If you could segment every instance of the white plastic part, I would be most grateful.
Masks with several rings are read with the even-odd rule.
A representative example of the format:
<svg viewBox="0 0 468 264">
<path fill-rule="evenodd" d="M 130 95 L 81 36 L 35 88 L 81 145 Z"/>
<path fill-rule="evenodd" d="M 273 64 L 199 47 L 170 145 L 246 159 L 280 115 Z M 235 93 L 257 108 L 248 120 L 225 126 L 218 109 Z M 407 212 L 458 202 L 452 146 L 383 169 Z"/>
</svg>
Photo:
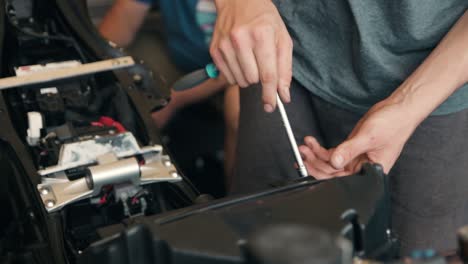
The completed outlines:
<svg viewBox="0 0 468 264">
<path fill-rule="evenodd" d="M 53 70 L 64 69 L 69 68 L 73 68 L 81 65 L 80 61 L 73 60 L 71 61 L 56 62 L 45 64 L 46 65 L 42 64 L 31 65 L 21 66 L 14 69 L 16 74 L 16 76 L 27 76 L 32 74 L 43 73 Z"/>
<path fill-rule="evenodd" d="M 46 72 L 35 72 L 27 75 L 10 77 L 0 78 L 0 90 L 8 89 L 13 87 L 29 85 L 61 80 L 71 78 L 92 74 L 108 71 L 111 71 L 130 67 L 135 65 L 135 62 L 131 56 L 117 58 L 84 64 L 72 65 L 69 67 L 56 68 L 52 69 L 50 65 Z M 23 67 L 22 71 L 25 71 Z"/>
<path fill-rule="evenodd" d="M 30 146 L 37 146 L 39 143 L 41 136 L 41 130 L 43 127 L 43 119 L 41 113 L 37 112 L 28 112 L 27 114 L 28 118 L 28 122 L 27 137 L 27 141 Z"/>
</svg>

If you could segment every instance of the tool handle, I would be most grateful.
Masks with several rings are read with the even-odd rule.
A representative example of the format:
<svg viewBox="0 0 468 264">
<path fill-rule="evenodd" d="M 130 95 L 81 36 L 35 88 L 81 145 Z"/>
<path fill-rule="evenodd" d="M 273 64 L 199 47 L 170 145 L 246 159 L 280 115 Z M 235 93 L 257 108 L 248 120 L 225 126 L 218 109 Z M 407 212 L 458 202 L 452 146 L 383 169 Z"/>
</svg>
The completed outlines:
<svg viewBox="0 0 468 264">
<path fill-rule="evenodd" d="M 175 83 L 174 84 L 172 88 L 176 91 L 181 91 L 190 89 L 210 79 L 211 78 L 216 78 L 219 76 L 219 72 L 215 65 L 213 64 L 207 64 L 204 69 L 201 69 L 188 74 L 184 76 Z"/>
</svg>

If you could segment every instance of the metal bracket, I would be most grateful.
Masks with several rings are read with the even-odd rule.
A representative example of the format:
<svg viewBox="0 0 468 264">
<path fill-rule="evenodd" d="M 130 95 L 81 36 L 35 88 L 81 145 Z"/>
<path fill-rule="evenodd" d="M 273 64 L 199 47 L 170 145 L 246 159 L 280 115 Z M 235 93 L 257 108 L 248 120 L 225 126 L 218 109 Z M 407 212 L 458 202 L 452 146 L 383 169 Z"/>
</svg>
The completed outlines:
<svg viewBox="0 0 468 264">
<path fill-rule="evenodd" d="M 115 152 L 109 152 L 96 157 L 86 157 L 83 162 L 74 162 L 72 167 L 69 163 L 44 169 L 38 172 L 42 175 L 42 182 L 37 187 L 45 207 L 48 212 L 54 212 L 59 210 L 71 203 L 99 195 L 103 186 L 128 182 L 136 186 L 160 182 L 175 182 L 182 181 L 182 177 L 177 172 L 175 167 L 168 156 L 162 155 L 162 147 L 158 145 L 154 146 L 141 148 L 130 148 L 133 155 L 128 156 L 128 148 L 123 151 L 126 155 L 121 156 L 122 150 L 115 147 L 111 148 Z M 79 167 L 84 171 L 83 177 L 75 180 L 69 180 L 66 174 L 67 170 Z M 130 133 L 125 135 L 126 139 L 130 139 L 134 136 Z M 121 142 L 133 142 L 127 140 Z M 92 160 L 94 163 L 87 163 Z M 143 157 L 138 159 L 137 156 Z"/>
</svg>

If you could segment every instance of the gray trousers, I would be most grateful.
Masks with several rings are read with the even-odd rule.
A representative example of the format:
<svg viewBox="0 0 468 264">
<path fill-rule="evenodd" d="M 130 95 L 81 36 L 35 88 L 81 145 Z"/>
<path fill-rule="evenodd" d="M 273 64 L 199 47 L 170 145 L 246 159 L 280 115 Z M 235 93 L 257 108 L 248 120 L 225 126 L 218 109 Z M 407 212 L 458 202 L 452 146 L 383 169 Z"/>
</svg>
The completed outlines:
<svg viewBox="0 0 468 264">
<path fill-rule="evenodd" d="M 403 255 L 414 249 L 432 248 L 443 251 L 456 249 L 456 229 L 468 223 L 468 109 L 451 115 L 429 117 L 419 126 L 407 143 L 401 155 L 389 175 L 391 189 L 393 226 L 401 241 Z M 241 89 L 241 105 L 237 157 L 231 193 L 243 193 L 267 189 L 271 183 L 298 177 L 294 165 L 294 158 L 278 112 L 268 114 L 263 111 L 260 87 L 251 87 L 246 89 Z M 327 148 L 336 146 L 347 137 L 361 116 L 324 101 L 308 91 L 297 82 L 293 82 L 291 93 L 292 103 L 285 106 L 298 144 L 302 144 L 305 136 L 312 135 Z"/>
</svg>

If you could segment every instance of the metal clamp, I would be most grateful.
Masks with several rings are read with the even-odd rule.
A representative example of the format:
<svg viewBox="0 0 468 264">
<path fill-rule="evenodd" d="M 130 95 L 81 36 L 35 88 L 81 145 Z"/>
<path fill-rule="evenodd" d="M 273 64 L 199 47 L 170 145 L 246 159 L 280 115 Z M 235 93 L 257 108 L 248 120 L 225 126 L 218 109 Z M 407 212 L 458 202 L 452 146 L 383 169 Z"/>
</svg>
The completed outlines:
<svg viewBox="0 0 468 264">
<path fill-rule="evenodd" d="M 136 186 L 158 182 L 174 182 L 182 180 L 168 156 L 162 156 L 159 146 L 152 149 L 155 151 L 147 151 L 143 154 L 144 164 L 142 164 L 134 157 L 119 159 L 111 154 L 100 157 L 98 165 L 87 167 L 84 177 L 72 181 L 65 177 L 58 177 L 54 178 L 48 177 L 44 177 L 42 183 L 37 186 L 45 207 L 48 212 L 54 212 L 59 210 L 71 203 L 88 198 L 94 197 L 100 193 L 103 186 L 128 182 L 132 183 Z"/>
</svg>

